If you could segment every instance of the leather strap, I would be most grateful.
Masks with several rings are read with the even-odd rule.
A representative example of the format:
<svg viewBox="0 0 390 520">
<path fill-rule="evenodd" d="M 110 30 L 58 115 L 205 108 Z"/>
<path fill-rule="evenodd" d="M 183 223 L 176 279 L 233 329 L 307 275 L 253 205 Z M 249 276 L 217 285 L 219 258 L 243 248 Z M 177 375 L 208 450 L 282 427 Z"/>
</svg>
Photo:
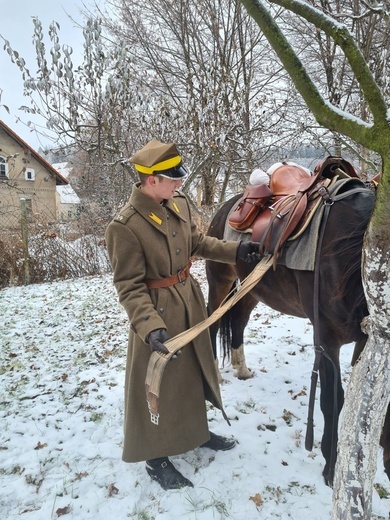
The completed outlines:
<svg viewBox="0 0 390 520">
<path fill-rule="evenodd" d="M 315 261 L 314 276 L 313 305 L 313 338 L 315 350 L 315 359 L 311 379 L 311 386 L 309 398 L 308 416 L 305 443 L 305 449 L 312 452 L 314 440 L 314 409 L 316 389 L 317 385 L 319 368 L 322 355 L 326 355 L 325 349 L 320 345 L 319 324 L 319 302 L 320 264 L 322 244 L 330 209 L 334 202 L 332 198 L 325 196 L 329 195 L 326 189 L 326 193 L 321 193 L 325 208 L 320 230 Z M 331 442 L 331 450 L 333 447 L 333 436 Z M 333 363 L 332 359 L 327 355 L 328 359 Z M 336 393 L 333 398 L 336 399 Z"/>
<path fill-rule="evenodd" d="M 155 289 L 167 287 L 180 283 L 187 279 L 190 274 L 191 262 L 189 262 L 185 268 L 179 271 L 176 274 L 166 278 L 156 279 L 145 280 L 145 283 L 148 289 Z"/>
</svg>

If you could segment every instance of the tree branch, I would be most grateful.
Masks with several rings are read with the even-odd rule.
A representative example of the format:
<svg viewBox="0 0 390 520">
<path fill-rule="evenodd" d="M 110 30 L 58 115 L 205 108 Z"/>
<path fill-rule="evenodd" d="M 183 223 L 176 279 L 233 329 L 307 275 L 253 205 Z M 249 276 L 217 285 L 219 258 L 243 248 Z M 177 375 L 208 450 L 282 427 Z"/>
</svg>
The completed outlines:
<svg viewBox="0 0 390 520">
<path fill-rule="evenodd" d="M 270 3 L 279 5 L 302 17 L 333 38 L 335 42 L 343 51 L 354 73 L 371 110 L 376 124 L 387 124 L 386 117 L 387 108 L 380 90 L 370 71 L 366 61 L 355 42 L 350 32 L 346 26 L 338 22 L 318 9 L 306 3 L 299 0 L 269 0 Z"/>
<path fill-rule="evenodd" d="M 383 151 L 380 143 L 376 136 L 379 130 L 378 125 L 383 130 L 385 125 L 388 132 L 388 124 L 386 119 L 387 109 L 380 91 L 359 51 L 355 45 L 347 29 L 330 18 L 320 11 L 303 2 L 296 0 L 268 0 L 271 2 L 282 6 L 298 14 L 332 36 L 344 51 L 355 71 L 360 66 L 362 71 L 358 73 L 357 78 L 368 101 L 374 117 L 375 126 L 335 107 L 323 98 L 292 47 L 285 37 L 272 15 L 261 0 L 240 0 L 248 12 L 256 22 L 270 43 L 284 67 L 289 74 L 294 84 L 318 122 L 330 130 L 339 132 L 349 137 L 363 145 L 378 152 Z"/>
</svg>

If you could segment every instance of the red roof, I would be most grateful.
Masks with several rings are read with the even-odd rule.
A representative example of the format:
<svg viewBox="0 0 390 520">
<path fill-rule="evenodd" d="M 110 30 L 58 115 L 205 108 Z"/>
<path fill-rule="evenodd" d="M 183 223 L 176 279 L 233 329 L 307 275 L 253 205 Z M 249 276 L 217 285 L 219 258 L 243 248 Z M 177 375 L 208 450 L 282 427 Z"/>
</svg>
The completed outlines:
<svg viewBox="0 0 390 520">
<path fill-rule="evenodd" d="M 64 177 L 48 162 L 10 128 L 0 119 L 0 127 L 11 137 L 17 142 L 26 150 L 28 150 L 35 159 L 42 164 L 45 168 L 53 173 L 56 177 L 56 185 L 64 185 L 69 184 L 68 180 Z"/>
</svg>

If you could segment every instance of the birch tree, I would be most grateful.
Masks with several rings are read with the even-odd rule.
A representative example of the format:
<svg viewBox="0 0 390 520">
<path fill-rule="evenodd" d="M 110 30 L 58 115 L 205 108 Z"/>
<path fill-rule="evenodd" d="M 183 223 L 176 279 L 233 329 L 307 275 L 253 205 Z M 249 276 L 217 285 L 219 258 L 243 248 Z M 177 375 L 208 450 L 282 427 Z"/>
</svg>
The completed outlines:
<svg viewBox="0 0 390 520">
<path fill-rule="evenodd" d="M 382 178 L 378 189 L 375 207 L 365 238 L 362 269 L 364 286 L 369 312 L 365 324 L 368 340 L 364 350 L 352 373 L 351 381 L 347 390 L 340 436 L 333 497 L 334 502 L 333 515 L 334 520 L 369 520 L 371 516 L 373 483 L 376 467 L 378 445 L 386 411 L 390 401 L 390 332 L 389 327 L 390 305 L 390 229 L 388 218 L 390 207 L 390 128 L 389 111 L 386 102 L 386 84 L 379 85 L 370 70 L 369 65 L 347 27 L 324 12 L 303 1 L 297 0 L 270 0 L 266 3 L 261 0 L 240 0 L 267 38 L 300 94 L 320 125 L 346 136 L 365 147 L 378 153 L 382 161 Z M 315 31 L 320 31 L 332 38 L 347 60 L 368 110 L 359 117 L 335 106 L 320 91 L 272 15 L 271 10 L 273 5 L 279 5 L 313 25 Z M 365 4 L 373 8 L 374 4 Z"/>
</svg>

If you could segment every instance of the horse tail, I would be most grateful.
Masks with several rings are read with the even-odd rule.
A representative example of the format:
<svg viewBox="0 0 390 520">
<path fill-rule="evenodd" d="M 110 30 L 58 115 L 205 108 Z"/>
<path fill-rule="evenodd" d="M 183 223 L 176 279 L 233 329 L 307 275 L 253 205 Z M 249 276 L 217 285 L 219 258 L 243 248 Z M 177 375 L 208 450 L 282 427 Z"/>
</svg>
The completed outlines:
<svg viewBox="0 0 390 520">
<path fill-rule="evenodd" d="M 219 327 L 220 346 L 222 354 L 222 359 L 224 364 L 225 359 L 230 360 L 230 354 L 232 346 L 233 314 L 234 306 L 221 317 Z M 237 292 L 238 288 L 238 280 L 235 280 L 232 285 L 231 289 L 229 292 L 229 299 Z"/>
</svg>

